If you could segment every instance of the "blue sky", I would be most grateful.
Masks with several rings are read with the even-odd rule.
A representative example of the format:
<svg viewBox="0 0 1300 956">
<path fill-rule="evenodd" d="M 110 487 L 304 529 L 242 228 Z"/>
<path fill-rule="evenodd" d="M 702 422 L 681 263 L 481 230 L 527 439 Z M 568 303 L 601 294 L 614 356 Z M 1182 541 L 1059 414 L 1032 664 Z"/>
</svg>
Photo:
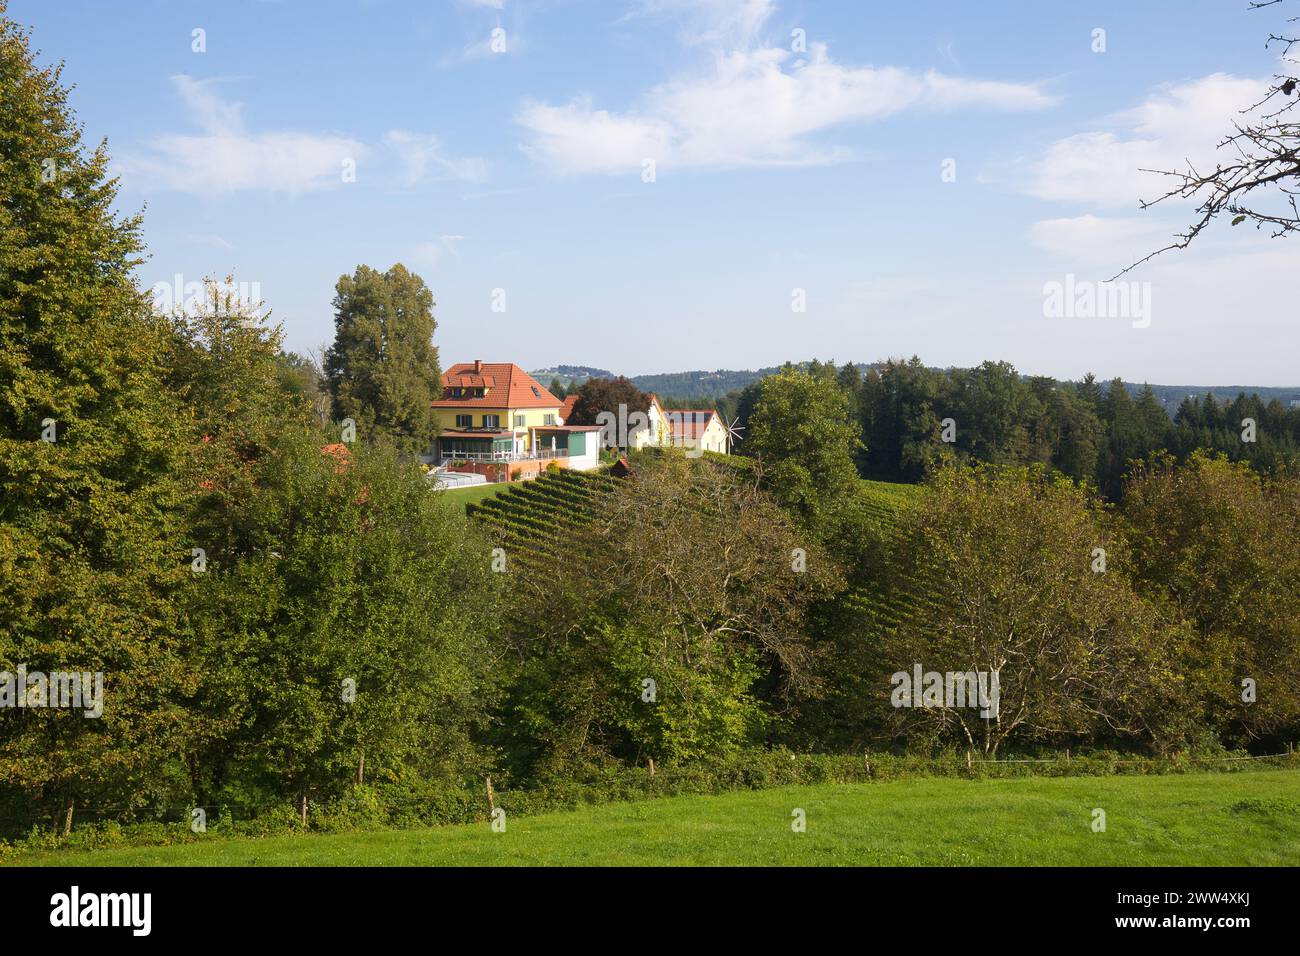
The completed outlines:
<svg viewBox="0 0 1300 956">
<path fill-rule="evenodd" d="M 1206 158 L 1236 109 L 1248 105 L 1279 65 L 1263 43 L 1282 18 L 1234 0 L 1088 4 L 736 0 L 222 0 L 10 0 L 9 16 L 29 25 L 45 61 L 61 59 L 89 139 L 107 138 L 122 180 L 121 207 L 145 210 L 145 285 L 229 274 L 256 286 L 297 350 L 331 340 L 333 283 L 361 262 L 381 269 L 402 261 L 433 289 L 443 364 L 475 358 L 539 367 L 567 361 L 630 373 L 760 366 L 813 357 L 860 361 L 917 353 L 932 366 L 1007 359 L 1024 371 L 1074 379 L 1086 372 L 1164 383 L 1288 385 L 1300 383 L 1295 295 L 1278 281 L 1300 268 L 1300 245 L 1220 225 L 1189 251 L 1169 254 L 1128 278 L 1149 284 L 1149 324 L 1123 317 L 1048 317 L 1045 283 L 1102 281 L 1185 226 L 1187 207 L 1139 211 L 1136 200 L 1156 194 L 1160 181 L 1137 170 Z M 1105 52 L 1094 52 L 1096 28 L 1105 30 Z"/>
</svg>

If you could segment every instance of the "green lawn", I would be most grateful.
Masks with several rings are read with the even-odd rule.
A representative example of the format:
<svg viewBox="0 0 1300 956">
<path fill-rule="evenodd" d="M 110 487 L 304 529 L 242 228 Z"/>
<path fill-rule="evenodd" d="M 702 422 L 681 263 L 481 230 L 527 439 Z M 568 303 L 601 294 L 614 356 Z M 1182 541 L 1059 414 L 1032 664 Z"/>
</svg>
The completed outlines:
<svg viewBox="0 0 1300 956">
<path fill-rule="evenodd" d="M 446 496 L 448 501 L 454 501 L 465 505 L 482 501 L 495 496 L 502 490 L 509 487 L 509 483 L 501 482 L 480 484 L 458 488 L 444 489 L 438 493 Z"/>
<path fill-rule="evenodd" d="M 996 780 L 918 779 L 876 784 L 811 786 L 603 805 L 585 810 L 507 820 L 506 833 L 493 832 L 487 823 L 434 829 L 246 839 L 219 839 L 171 847 L 47 853 L 16 858 L 13 863 L 69 865 L 701 865 L 1300 865 L 1300 774 L 1294 771 L 1260 771 L 1236 774 Z M 806 811 L 806 833 L 791 831 L 792 809 Z M 1093 808 L 1106 810 L 1106 832 L 1092 832 Z"/>
</svg>

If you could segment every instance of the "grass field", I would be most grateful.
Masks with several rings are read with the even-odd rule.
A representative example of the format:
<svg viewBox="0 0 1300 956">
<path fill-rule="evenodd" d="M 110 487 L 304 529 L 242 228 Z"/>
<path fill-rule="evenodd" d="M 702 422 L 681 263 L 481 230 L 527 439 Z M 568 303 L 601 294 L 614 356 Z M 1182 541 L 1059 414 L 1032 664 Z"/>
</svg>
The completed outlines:
<svg viewBox="0 0 1300 956">
<path fill-rule="evenodd" d="M 497 482 L 493 483 L 489 482 L 481 485 L 473 485 L 460 488 L 444 489 L 438 493 L 446 496 L 446 500 L 466 504 L 478 502 L 494 497 L 502 490 L 509 487 L 508 483 Z"/>
<path fill-rule="evenodd" d="M 213 840 L 183 845 L 32 854 L 12 859 L 10 863 L 44 865 L 858 865 L 1300 865 L 1300 774 L 1294 771 L 1259 771 L 1239 774 L 1194 774 L 1153 777 L 1031 778 L 975 781 L 931 778 L 862 785 L 825 785 L 603 805 L 580 811 L 509 819 L 505 833 L 493 832 L 487 824 L 417 830 Z M 806 833 L 792 832 L 792 811 L 798 807 L 806 813 Z M 1106 811 L 1106 832 L 1092 832 L 1094 807 Z"/>
</svg>

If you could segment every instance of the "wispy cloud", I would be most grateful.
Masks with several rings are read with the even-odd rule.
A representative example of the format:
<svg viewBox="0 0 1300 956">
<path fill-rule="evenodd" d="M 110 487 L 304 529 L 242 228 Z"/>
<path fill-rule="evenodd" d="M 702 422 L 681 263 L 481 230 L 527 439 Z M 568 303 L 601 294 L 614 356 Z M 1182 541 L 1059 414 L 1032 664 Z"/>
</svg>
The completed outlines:
<svg viewBox="0 0 1300 956">
<path fill-rule="evenodd" d="M 532 135 L 524 151 L 558 172 L 628 172 L 648 158 L 661 165 L 680 167 L 722 167 L 825 164 L 856 158 L 854 151 L 819 141 L 817 136 L 842 125 L 880 120 L 906 110 L 948 111 L 957 109 L 1032 110 L 1048 106 L 1055 101 L 1035 85 L 957 78 L 934 71 L 919 73 L 896 67 L 846 66 L 833 62 L 824 44 L 813 43 L 806 59 L 778 47 L 719 54 L 707 75 L 673 80 L 650 90 L 639 107 L 622 113 L 594 108 L 589 98 L 578 98 L 562 106 L 526 101 L 515 120 Z"/>
<path fill-rule="evenodd" d="M 679 39 L 689 46 L 702 46 L 729 49 L 750 49 L 757 45 L 763 30 L 775 12 L 775 4 L 770 0 L 643 0 L 628 15 L 630 19 L 643 16 L 669 16 L 680 24 Z"/>
<path fill-rule="evenodd" d="M 1110 267 L 1119 261 L 1128 262 L 1149 249 L 1158 237 L 1169 235 L 1172 231 L 1167 225 L 1157 220 L 1137 218 L 1103 217 L 1088 214 L 1083 216 L 1044 220 L 1034 223 L 1029 230 L 1029 239 L 1038 247 L 1070 261 L 1105 264 Z"/>
<path fill-rule="evenodd" d="M 412 259 L 417 262 L 432 267 L 437 266 L 447 254 L 459 261 L 459 255 L 455 245 L 466 238 L 462 235 L 442 235 L 435 241 L 429 241 L 418 243 L 412 248 Z"/>
<path fill-rule="evenodd" d="M 1217 73 L 1189 82 L 1156 89 L 1139 106 L 1106 119 L 1098 128 L 1056 140 L 1030 165 L 1025 178 L 1027 192 L 1044 199 L 1074 201 L 1101 208 L 1138 205 L 1140 199 L 1153 199 L 1170 187 L 1166 178 L 1143 170 L 1171 170 L 1186 166 L 1187 161 L 1213 167 L 1214 147 L 1231 128 L 1231 122 L 1244 119 L 1238 111 L 1261 99 L 1268 87 L 1264 82 Z"/>
<path fill-rule="evenodd" d="M 467 0 L 470 6 L 495 11 L 493 25 L 480 24 L 461 49 L 443 55 L 437 59 L 436 64 L 439 69 L 450 69 L 472 62 L 509 54 L 515 54 L 525 49 L 527 42 L 524 35 L 522 7 L 518 4 L 513 8 L 510 29 L 503 26 L 500 14 L 505 10 L 504 0 Z"/>
<path fill-rule="evenodd" d="M 383 135 L 383 144 L 395 152 L 402 167 L 405 184 L 413 185 L 432 180 L 453 179 L 470 183 L 482 182 L 487 176 L 487 161 L 476 157 L 456 157 L 448 155 L 443 149 L 437 136 L 401 130 L 392 130 Z"/>
<path fill-rule="evenodd" d="M 255 132 L 246 129 L 241 103 L 224 100 L 216 93 L 220 80 L 197 80 L 185 74 L 171 77 L 173 88 L 200 132 L 193 134 L 169 134 L 152 138 L 141 151 L 126 151 L 119 164 L 122 170 L 158 187 L 207 196 L 250 190 L 261 190 L 298 194 L 341 184 L 346 159 L 358 163 L 371 152 L 361 141 L 342 135 L 282 130 Z"/>
<path fill-rule="evenodd" d="M 234 245 L 221 236 L 216 234 L 188 233 L 181 237 L 187 241 L 202 245 L 209 245 L 228 250 L 234 250 Z"/>
<path fill-rule="evenodd" d="M 149 139 L 141 149 L 125 151 L 118 165 L 121 172 L 153 187 L 212 197 L 246 191 L 284 192 L 295 195 L 336 187 L 344 182 L 345 169 L 410 186 L 442 180 L 482 183 L 489 169 L 484 159 L 449 155 L 436 135 L 402 130 L 387 131 L 376 146 L 347 135 L 281 130 L 254 132 L 246 127 L 242 104 L 222 98 L 217 89 L 222 80 L 197 80 L 185 74 L 171 77 L 173 89 L 199 132 L 191 134 L 169 134 Z M 375 169 L 362 171 L 362 163 L 373 159 Z"/>
</svg>

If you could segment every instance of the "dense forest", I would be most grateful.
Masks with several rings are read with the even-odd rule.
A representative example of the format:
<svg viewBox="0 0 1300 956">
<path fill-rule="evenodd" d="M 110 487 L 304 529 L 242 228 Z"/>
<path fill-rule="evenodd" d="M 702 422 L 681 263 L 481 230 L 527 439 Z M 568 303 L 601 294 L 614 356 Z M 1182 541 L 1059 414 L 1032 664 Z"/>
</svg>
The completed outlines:
<svg viewBox="0 0 1300 956">
<path fill-rule="evenodd" d="M 1212 395 L 1185 397 L 1171 417 L 1150 386 L 1133 391 L 1118 379 L 1104 384 L 1089 376 L 1074 384 L 1045 377 L 1025 377 L 1007 362 L 987 362 L 973 369 L 933 370 L 914 357 L 867 367 L 817 362 L 800 364 L 811 375 L 834 380 L 846 398 L 847 412 L 862 444 L 855 459 L 863 477 L 892 481 L 919 481 L 943 460 L 1045 465 L 1078 480 L 1091 480 L 1108 496 L 1118 495 L 1129 462 L 1166 450 L 1183 459 L 1197 448 L 1210 449 L 1268 472 L 1300 463 L 1300 408 L 1242 393 L 1224 403 Z M 724 415 L 746 424 L 763 386 L 759 381 L 717 403 Z M 745 453 L 743 434 L 735 450 Z"/>
</svg>

